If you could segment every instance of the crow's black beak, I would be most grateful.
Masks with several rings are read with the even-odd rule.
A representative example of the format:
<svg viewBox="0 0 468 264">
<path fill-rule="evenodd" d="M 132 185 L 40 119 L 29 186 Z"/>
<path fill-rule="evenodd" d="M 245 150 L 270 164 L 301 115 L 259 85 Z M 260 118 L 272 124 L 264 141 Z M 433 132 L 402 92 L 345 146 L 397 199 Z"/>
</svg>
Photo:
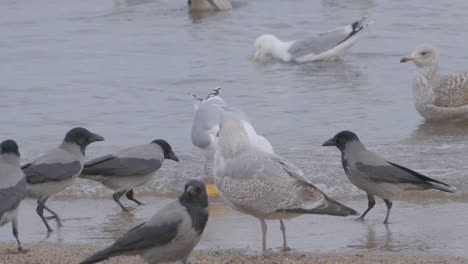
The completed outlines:
<svg viewBox="0 0 468 264">
<path fill-rule="evenodd" d="M 97 134 L 93 134 L 90 138 L 90 142 L 103 141 L 104 141 L 104 138 L 101 136 Z"/>
<path fill-rule="evenodd" d="M 168 158 L 177 162 L 179 162 L 179 159 L 174 152 L 171 151 L 168 155 Z"/>
<path fill-rule="evenodd" d="M 331 139 L 330 139 L 326 141 L 321 145 L 323 146 L 336 146 L 336 144 L 333 138 Z"/>
</svg>

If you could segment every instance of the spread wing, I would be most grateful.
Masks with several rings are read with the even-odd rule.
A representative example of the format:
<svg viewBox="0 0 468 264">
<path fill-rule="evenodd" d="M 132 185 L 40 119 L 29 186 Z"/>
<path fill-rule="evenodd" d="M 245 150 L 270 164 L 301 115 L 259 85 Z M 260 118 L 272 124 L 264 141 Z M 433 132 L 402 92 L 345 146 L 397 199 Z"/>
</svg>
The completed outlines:
<svg viewBox="0 0 468 264">
<path fill-rule="evenodd" d="M 47 182 L 52 181 L 59 181 L 64 180 L 80 173 L 82 168 L 81 163 L 78 161 L 67 163 L 49 163 L 29 164 L 23 165 L 22 168 L 26 176 L 27 182 L 31 184 L 35 184 Z"/>
</svg>

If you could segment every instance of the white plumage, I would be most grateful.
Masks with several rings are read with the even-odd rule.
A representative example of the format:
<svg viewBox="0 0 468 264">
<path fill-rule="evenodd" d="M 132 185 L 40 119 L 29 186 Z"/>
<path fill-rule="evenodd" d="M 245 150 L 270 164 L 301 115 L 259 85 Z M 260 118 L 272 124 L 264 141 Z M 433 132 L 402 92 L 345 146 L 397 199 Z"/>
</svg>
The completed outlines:
<svg viewBox="0 0 468 264">
<path fill-rule="evenodd" d="M 366 19 L 363 18 L 349 25 L 343 26 L 330 31 L 306 38 L 301 40 L 289 41 L 283 42 L 273 35 L 269 34 L 265 34 L 257 38 L 254 44 L 255 50 L 255 54 L 252 60 L 257 60 L 264 56 L 268 56 L 285 61 L 285 62 L 294 61 L 299 63 L 311 61 L 326 60 L 333 60 L 342 55 L 360 39 L 362 35 L 362 30 L 370 23 L 365 24 Z"/>
</svg>

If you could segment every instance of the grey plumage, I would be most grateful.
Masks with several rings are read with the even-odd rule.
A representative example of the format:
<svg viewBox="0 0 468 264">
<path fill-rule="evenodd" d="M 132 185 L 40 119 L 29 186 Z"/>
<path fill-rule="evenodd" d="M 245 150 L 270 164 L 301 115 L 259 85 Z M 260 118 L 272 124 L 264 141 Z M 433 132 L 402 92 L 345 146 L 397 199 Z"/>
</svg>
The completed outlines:
<svg viewBox="0 0 468 264">
<path fill-rule="evenodd" d="M 292 55 L 292 59 L 299 58 L 311 54 L 319 54 L 330 50 L 346 41 L 364 29 L 365 17 L 360 20 L 356 21 L 350 25 L 345 26 L 320 34 L 316 36 L 312 36 L 301 40 L 296 41 L 289 47 L 288 52 Z"/>
<path fill-rule="evenodd" d="M 234 208 L 242 212 L 253 216 L 259 219 L 262 225 L 263 240 L 262 249 L 264 253 L 266 249 L 266 225 L 265 220 L 276 219 L 288 219 L 304 214 L 324 214 L 344 216 L 357 214 L 354 210 L 338 203 L 331 199 L 311 183 L 304 178 L 304 172 L 285 159 L 277 155 L 260 150 L 250 142 L 246 126 L 250 125 L 242 120 L 231 119 L 222 121 L 217 152 L 215 156 L 215 183 L 225 201 Z M 284 236 L 284 246 L 286 250 L 286 240 Z M 284 226 L 281 220 L 282 230 Z"/>
<path fill-rule="evenodd" d="M 189 10 L 193 12 L 214 11 L 219 11 L 232 9 L 232 5 L 230 0 L 188 0 L 188 2 Z"/>
<path fill-rule="evenodd" d="M 144 204 L 133 197 L 133 188 L 144 185 L 152 179 L 155 172 L 161 168 L 164 159 L 171 159 L 175 161 L 180 161 L 170 146 L 165 140 L 159 139 L 146 144 L 127 148 L 119 151 L 114 154 L 110 154 L 99 157 L 85 163 L 82 173 L 79 177 L 96 181 L 115 191 L 113 198 L 123 211 L 129 210 L 120 202 L 120 198 L 124 193 L 129 199 L 140 205 Z"/>
<path fill-rule="evenodd" d="M 377 154 L 367 150 L 354 133 L 349 131 L 342 131 L 324 143 L 323 146 L 335 146 L 342 152 L 342 164 L 346 174 L 351 182 L 357 187 L 366 192 L 369 200 L 368 208 L 360 217 L 362 220 L 368 212 L 372 209 L 375 204 L 374 196 L 381 197 L 385 202 L 387 206 L 387 214 L 384 223 L 388 223 L 389 216 L 392 205 L 392 199 L 400 196 L 405 190 L 421 190 L 434 189 L 446 192 L 455 192 L 454 188 L 446 184 L 399 165 L 387 161 Z"/>
<path fill-rule="evenodd" d="M 257 60 L 265 56 L 270 56 L 287 62 L 292 61 L 301 63 L 304 62 L 322 60 L 331 60 L 335 59 L 343 54 L 359 40 L 362 35 L 362 31 L 368 24 L 365 17 L 348 25 L 344 26 L 316 35 L 307 37 L 303 39 L 290 41 L 282 41 L 270 34 L 264 34 L 256 39 L 254 45 L 256 51 L 252 60 Z"/>
<path fill-rule="evenodd" d="M 30 163 L 22 166 L 23 171 L 28 174 L 28 183 L 33 184 L 44 183 L 52 181 L 60 181 L 65 180 L 72 177 L 81 170 L 81 163 L 78 161 L 67 163 L 61 163 L 39 164 L 33 165 Z"/>
<path fill-rule="evenodd" d="M 173 262 L 185 264 L 189 263 L 188 258 L 191 252 L 199 241 L 208 220 L 208 200 L 204 184 L 196 180 L 192 180 L 185 185 L 184 192 L 177 200 L 170 203 L 161 209 L 150 219 L 145 223 L 141 224 L 130 230 L 109 247 L 96 253 L 84 260 L 81 264 L 87 264 L 99 262 L 108 258 L 120 255 L 140 255 L 150 264 L 155 264 Z"/>
<path fill-rule="evenodd" d="M 18 208 L 21 202 L 24 198 L 26 194 L 26 181 L 25 176 L 19 165 L 20 154 L 16 142 L 12 140 L 5 140 L 0 145 L 0 227 L 10 222 L 12 223 L 12 232 L 18 244 L 18 251 L 22 252 L 23 250 L 18 235 Z"/>
<path fill-rule="evenodd" d="M 60 192 L 73 184 L 76 178 L 80 173 L 83 167 L 85 151 L 86 147 L 91 143 L 97 141 L 102 141 L 103 139 L 100 135 L 94 134 L 83 128 L 79 127 L 72 129 L 66 134 L 64 139 L 58 147 L 47 152 L 32 162 L 22 166 L 28 185 L 27 197 L 36 198 L 38 204 L 36 210 L 41 219 L 50 233 L 52 230 L 43 214 L 44 209 L 52 214 L 52 218 L 56 219 L 60 227 L 61 223 L 57 214 L 45 205 L 46 201 L 53 195 Z"/>
<path fill-rule="evenodd" d="M 445 75 L 439 72 L 438 67 L 438 57 L 436 49 L 428 44 L 420 45 L 414 50 L 410 56 L 404 57 L 400 60 L 401 63 L 410 61 L 414 62 L 417 68 L 416 74 L 413 81 L 413 93 L 416 109 L 423 117 L 429 120 L 464 119 L 468 119 L 468 72 Z"/>
</svg>

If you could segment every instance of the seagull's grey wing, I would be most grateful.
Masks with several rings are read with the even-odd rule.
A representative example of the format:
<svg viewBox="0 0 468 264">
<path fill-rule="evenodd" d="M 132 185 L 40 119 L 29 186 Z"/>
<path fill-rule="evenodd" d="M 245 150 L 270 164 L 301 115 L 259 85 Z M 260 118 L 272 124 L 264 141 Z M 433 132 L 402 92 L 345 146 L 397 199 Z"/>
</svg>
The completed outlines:
<svg viewBox="0 0 468 264">
<path fill-rule="evenodd" d="M 319 54 L 335 47 L 344 42 L 362 30 L 365 26 L 366 17 L 354 22 L 350 25 L 343 26 L 327 32 L 301 40 L 296 41 L 292 44 L 288 50 L 294 60 L 295 59 L 306 55 L 313 54 Z"/>
<path fill-rule="evenodd" d="M 450 186 L 442 182 L 433 179 L 412 170 L 394 163 L 388 162 L 389 166 L 371 166 L 364 164 L 360 162 L 355 163 L 355 167 L 361 174 L 365 176 L 371 181 L 382 183 L 407 184 L 413 184 L 421 187 L 422 188 L 435 188 L 440 185 L 450 188 Z"/>
<path fill-rule="evenodd" d="M 79 174 L 82 168 L 80 161 L 74 161 L 69 163 L 46 163 L 32 164 L 23 168 L 23 172 L 24 172 L 26 176 L 27 182 L 31 184 L 35 184 L 47 182 L 52 181 L 60 181 L 75 176 L 73 175 Z"/>
<path fill-rule="evenodd" d="M 441 107 L 458 107 L 468 105 L 468 72 L 464 73 L 461 73 L 449 75 L 446 75 L 442 77 L 440 85 L 434 89 L 436 95 L 436 99 L 434 105 Z"/>
<path fill-rule="evenodd" d="M 349 37 L 350 33 L 341 28 L 315 36 L 309 37 L 305 39 L 295 41 L 287 51 L 292 55 L 292 59 L 298 58 L 306 55 L 313 54 L 319 54 L 335 47 L 345 40 Z"/>
<path fill-rule="evenodd" d="M 26 185 L 26 180 L 24 177 L 23 179 L 19 181 L 16 185 L 6 188 L 0 188 L 0 220 L 1 218 L 4 213 L 17 207 L 24 198 L 26 193 L 27 183 Z"/>
<path fill-rule="evenodd" d="M 162 165 L 162 161 L 158 159 L 128 158 L 130 157 L 117 157 L 109 154 L 101 157 L 99 157 L 86 163 L 83 169 L 82 174 L 94 175 L 111 176 L 124 176 L 141 175 L 145 175 L 153 172 L 159 169 Z"/>
<path fill-rule="evenodd" d="M 120 255 L 132 252 L 137 252 L 152 247 L 166 245 L 176 238 L 179 231 L 179 227 L 182 221 L 182 220 L 172 222 L 162 223 L 156 226 L 147 226 L 146 223 L 140 224 L 129 231 L 120 238 L 113 244 L 107 248 L 94 254 L 83 261 L 80 264 L 93 263 L 101 261 L 113 256 Z"/>
</svg>

